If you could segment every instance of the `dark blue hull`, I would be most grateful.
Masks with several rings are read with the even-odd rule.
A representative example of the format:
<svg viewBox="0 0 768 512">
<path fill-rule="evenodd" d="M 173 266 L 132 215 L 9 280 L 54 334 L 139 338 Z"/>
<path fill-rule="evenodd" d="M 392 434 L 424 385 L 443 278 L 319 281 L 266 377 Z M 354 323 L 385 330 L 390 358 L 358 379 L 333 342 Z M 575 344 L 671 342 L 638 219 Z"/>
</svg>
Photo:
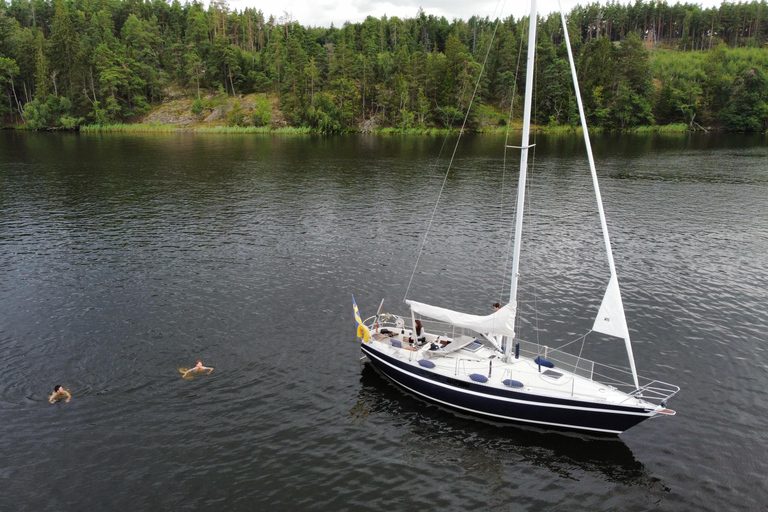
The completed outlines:
<svg viewBox="0 0 768 512">
<path fill-rule="evenodd" d="M 647 419 L 652 415 L 649 409 L 579 401 L 536 395 L 522 391 L 500 389 L 443 376 L 427 369 L 416 367 L 382 353 L 363 343 L 361 349 L 375 367 L 396 384 L 424 398 L 465 413 L 481 416 L 489 420 L 533 424 L 545 427 L 571 429 L 611 434 L 618 434 Z"/>
</svg>

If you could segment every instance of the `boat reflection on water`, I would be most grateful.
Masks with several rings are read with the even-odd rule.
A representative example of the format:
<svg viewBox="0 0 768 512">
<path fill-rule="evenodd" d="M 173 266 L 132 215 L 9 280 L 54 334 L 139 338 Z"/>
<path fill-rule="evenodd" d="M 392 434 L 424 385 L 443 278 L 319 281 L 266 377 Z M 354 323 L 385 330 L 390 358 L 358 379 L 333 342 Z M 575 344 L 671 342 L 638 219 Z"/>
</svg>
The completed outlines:
<svg viewBox="0 0 768 512">
<path fill-rule="evenodd" d="M 397 423 L 394 427 L 407 433 L 393 439 L 408 445 L 409 450 L 421 451 L 425 454 L 440 453 L 443 460 L 449 459 L 460 465 L 462 460 L 474 472 L 479 465 L 488 468 L 505 466 L 511 464 L 525 464 L 546 469 L 563 478 L 581 479 L 586 471 L 599 479 L 624 485 L 641 486 L 663 492 L 669 491 L 659 479 L 651 475 L 619 437 L 596 437 L 568 431 L 559 432 L 521 425 L 499 424 L 479 420 L 475 417 L 465 417 L 455 412 L 430 403 L 428 409 L 424 407 L 425 402 L 399 389 L 369 364 L 364 364 L 361 374 L 361 385 L 356 405 L 349 411 L 353 421 L 362 424 L 376 416 L 388 415 Z"/>
</svg>

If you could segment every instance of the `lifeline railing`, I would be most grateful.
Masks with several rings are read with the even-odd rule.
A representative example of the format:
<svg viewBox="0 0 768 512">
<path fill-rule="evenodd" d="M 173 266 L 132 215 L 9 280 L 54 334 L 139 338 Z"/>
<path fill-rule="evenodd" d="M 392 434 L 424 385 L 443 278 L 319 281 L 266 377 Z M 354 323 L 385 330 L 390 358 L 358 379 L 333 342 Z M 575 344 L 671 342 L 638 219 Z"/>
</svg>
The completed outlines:
<svg viewBox="0 0 768 512">
<path fill-rule="evenodd" d="M 515 340 L 519 347 L 519 355 L 531 359 L 540 357 L 553 363 L 557 368 L 579 376 L 623 391 L 632 397 L 641 398 L 650 402 L 663 404 L 680 391 L 679 387 L 668 383 L 639 376 L 640 388 L 636 388 L 633 381 L 631 372 L 627 369 L 595 362 L 548 346 L 522 340 Z M 420 319 L 426 331 L 431 334 L 455 339 L 462 335 L 474 337 L 483 343 L 487 343 L 484 338 L 471 330 L 460 328 L 448 323 L 427 319 Z M 379 326 L 401 330 L 410 331 L 409 320 L 393 315 L 388 318 L 381 314 L 378 321 Z M 370 317 L 364 322 L 372 327 L 377 317 Z M 401 319 L 401 325 L 397 324 L 397 319 Z"/>
</svg>

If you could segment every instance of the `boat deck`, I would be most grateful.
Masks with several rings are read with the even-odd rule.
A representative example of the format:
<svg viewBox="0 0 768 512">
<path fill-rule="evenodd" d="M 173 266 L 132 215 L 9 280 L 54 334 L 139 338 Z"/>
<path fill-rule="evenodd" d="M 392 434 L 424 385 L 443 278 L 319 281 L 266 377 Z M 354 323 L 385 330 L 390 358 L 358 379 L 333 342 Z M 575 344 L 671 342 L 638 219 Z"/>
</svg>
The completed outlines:
<svg viewBox="0 0 768 512">
<path fill-rule="evenodd" d="M 459 336 L 455 339 L 426 334 L 427 343 L 421 346 L 409 343 L 410 333 L 408 329 L 395 330 L 385 329 L 385 333 L 373 332 L 370 343 L 375 344 L 376 349 L 400 360 L 407 361 L 416 366 L 420 365 L 419 360 L 429 360 L 434 366 L 429 370 L 445 376 L 478 384 L 557 398 L 642 407 L 652 409 L 657 406 L 605 384 L 574 374 L 563 369 L 540 366 L 533 359 L 522 357 L 504 362 L 502 353 L 468 336 Z"/>
</svg>

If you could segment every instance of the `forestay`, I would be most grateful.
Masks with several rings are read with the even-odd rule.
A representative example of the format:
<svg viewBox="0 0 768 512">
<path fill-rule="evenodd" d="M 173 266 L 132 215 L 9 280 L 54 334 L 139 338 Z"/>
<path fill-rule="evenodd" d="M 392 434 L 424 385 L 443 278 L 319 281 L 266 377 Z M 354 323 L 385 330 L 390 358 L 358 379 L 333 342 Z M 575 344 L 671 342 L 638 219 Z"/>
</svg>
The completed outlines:
<svg viewBox="0 0 768 512">
<path fill-rule="evenodd" d="M 607 258 L 611 276 L 605 295 L 593 327 L 593 330 L 606 334 L 624 338 L 626 348 L 635 387 L 639 389 L 639 382 L 626 320 L 608 232 L 607 224 L 602 202 L 596 169 L 586 122 L 586 117 L 581 96 L 575 64 L 571 47 L 564 13 L 561 7 L 561 19 L 564 30 L 564 35 L 573 81 L 587 154 L 603 235 Z M 535 6 L 535 0 L 532 0 L 532 11 Z"/>
</svg>

